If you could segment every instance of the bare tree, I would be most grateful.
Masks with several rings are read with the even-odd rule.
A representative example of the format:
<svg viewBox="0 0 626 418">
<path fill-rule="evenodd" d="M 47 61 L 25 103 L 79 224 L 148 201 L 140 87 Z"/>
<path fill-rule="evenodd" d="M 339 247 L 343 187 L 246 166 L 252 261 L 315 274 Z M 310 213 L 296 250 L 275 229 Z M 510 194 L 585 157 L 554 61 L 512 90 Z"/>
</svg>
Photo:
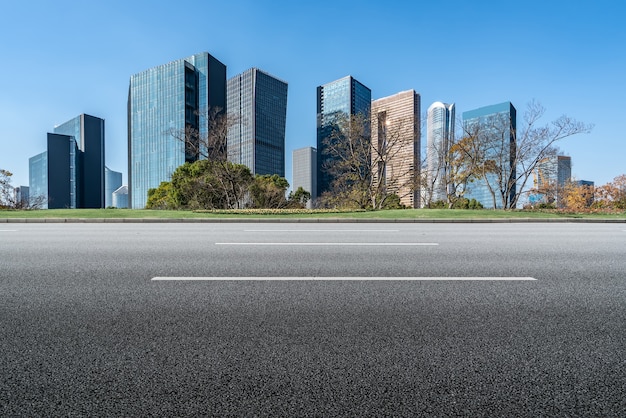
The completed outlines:
<svg viewBox="0 0 626 418">
<path fill-rule="evenodd" d="M 418 142 L 419 132 L 413 116 L 389 118 L 386 112 L 379 112 L 376 119 L 372 124 L 372 137 L 371 158 L 372 180 L 370 191 L 370 198 L 371 206 L 375 209 L 381 209 L 387 205 L 388 200 L 396 197 L 407 206 L 418 207 L 420 202 L 420 166 Z"/>
<path fill-rule="evenodd" d="M 16 204 L 14 196 L 14 189 L 11 183 L 11 178 L 13 174 L 9 170 L 0 169 L 0 208 L 15 208 Z"/>
<path fill-rule="evenodd" d="M 207 187 L 218 187 L 220 192 L 224 197 L 225 207 L 232 208 L 242 208 L 245 204 L 245 195 L 248 186 L 243 184 L 242 166 L 227 161 L 227 137 L 229 129 L 238 122 L 238 118 L 232 115 L 226 114 L 220 107 L 213 107 L 197 113 L 197 124 L 187 124 L 183 130 L 170 130 L 170 135 L 185 145 L 185 162 L 192 163 L 199 160 L 207 160 L 211 162 L 210 168 L 214 181 L 203 183 Z"/>
<path fill-rule="evenodd" d="M 369 115 L 357 114 L 338 116 L 334 127 L 330 130 L 330 134 L 324 140 L 324 151 L 322 169 L 330 180 L 330 190 L 321 196 L 322 205 L 366 208 L 371 204 L 370 194 L 372 182 L 371 136 Z"/>
<path fill-rule="evenodd" d="M 466 165 L 466 174 L 470 174 L 469 182 L 476 180 L 482 181 L 490 192 L 494 209 L 499 199 L 504 209 L 515 208 L 523 195 L 528 192 L 527 184 L 538 164 L 544 159 L 555 154 L 555 143 L 569 136 L 591 132 L 592 126 L 585 124 L 563 115 L 549 124 L 540 126 L 539 121 L 546 111 L 539 103 L 534 101 L 528 104 L 522 128 L 517 130 L 508 114 L 495 114 L 483 119 L 478 123 L 464 125 L 466 143 L 461 151 L 467 155 L 460 160 Z"/>
</svg>

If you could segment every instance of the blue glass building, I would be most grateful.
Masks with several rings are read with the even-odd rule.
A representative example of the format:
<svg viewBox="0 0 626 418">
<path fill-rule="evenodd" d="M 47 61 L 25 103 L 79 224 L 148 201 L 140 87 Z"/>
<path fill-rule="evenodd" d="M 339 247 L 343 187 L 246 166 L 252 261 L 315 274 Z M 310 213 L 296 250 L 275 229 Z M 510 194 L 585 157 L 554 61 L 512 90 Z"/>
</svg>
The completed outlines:
<svg viewBox="0 0 626 418">
<path fill-rule="evenodd" d="M 504 208 L 504 204 L 498 180 L 502 179 L 513 182 L 508 199 L 510 203 L 516 193 L 516 174 L 515 159 L 516 109 L 509 101 L 498 104 L 492 105 L 469 111 L 463 112 L 463 122 L 465 131 L 477 136 L 477 140 L 484 144 L 489 144 L 483 148 L 486 150 L 485 159 L 495 161 L 496 166 L 502 168 L 503 172 L 500 176 L 489 172 L 484 179 L 478 179 L 469 184 L 464 196 L 469 199 L 475 199 L 486 208 Z M 495 207 L 493 196 L 489 190 L 490 185 L 495 194 Z"/>
<path fill-rule="evenodd" d="M 171 133 L 184 131 L 187 127 L 197 129 L 201 136 L 207 135 L 209 120 L 200 116 L 204 112 L 217 109 L 226 110 L 226 66 L 206 52 L 195 55 L 152 68 L 132 76 L 130 80 L 128 103 L 128 166 L 129 207 L 134 208 L 144 208 L 146 204 L 148 189 L 158 187 L 162 181 L 169 181 L 174 170 L 187 161 L 196 161 L 199 156 L 190 152 L 182 141 L 177 140 Z"/>
<path fill-rule="evenodd" d="M 351 76 L 347 76 L 338 80 L 317 87 L 317 196 L 328 190 L 332 181 L 331 176 L 323 168 L 325 164 L 332 163 L 327 151 L 326 140 L 337 127 L 337 122 L 342 118 L 360 114 L 369 118 L 371 107 L 371 90 Z"/>
<path fill-rule="evenodd" d="M 253 174 L 285 176 L 285 136 L 288 86 L 286 82 L 274 77 L 267 73 L 256 68 L 252 68 L 229 79 L 227 83 L 227 103 L 228 115 L 232 118 L 233 124 L 228 128 L 227 145 L 227 157 L 230 162 L 248 166 Z"/>
<path fill-rule="evenodd" d="M 56 127 L 53 133 L 47 133 L 47 151 L 29 159 L 29 177 L 31 193 L 31 200 L 43 201 L 42 208 L 105 208 L 104 187 L 105 180 L 104 169 L 104 120 L 90 115 L 82 114 Z"/>
</svg>

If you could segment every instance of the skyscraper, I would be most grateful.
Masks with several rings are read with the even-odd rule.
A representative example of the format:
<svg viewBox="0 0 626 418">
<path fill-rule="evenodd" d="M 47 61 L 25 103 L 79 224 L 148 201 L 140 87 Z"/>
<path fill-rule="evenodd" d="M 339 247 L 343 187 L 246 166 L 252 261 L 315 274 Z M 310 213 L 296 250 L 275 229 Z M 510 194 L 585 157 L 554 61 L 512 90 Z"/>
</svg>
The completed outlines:
<svg viewBox="0 0 626 418">
<path fill-rule="evenodd" d="M 104 172 L 104 120 L 93 116 L 83 114 L 55 127 L 53 133 L 47 133 L 47 150 L 29 159 L 29 175 L 31 195 L 31 200 L 42 201 L 42 208 L 103 208 L 105 203 L 104 192 L 105 177 Z"/>
<path fill-rule="evenodd" d="M 76 163 L 74 167 L 70 166 L 70 175 L 71 181 L 75 181 L 75 194 L 76 202 L 70 207 L 83 208 L 105 208 L 105 124 L 103 119 L 84 114 L 82 114 L 54 128 L 54 133 L 72 137 L 76 144 Z M 50 164 L 54 161 L 54 156 L 50 154 L 50 140 L 49 142 L 48 156 L 49 160 L 49 171 L 51 168 Z M 62 147 L 58 152 L 63 153 Z M 76 170 L 73 174 L 72 169 Z"/>
<path fill-rule="evenodd" d="M 184 143 L 173 136 L 172 132 L 182 132 L 187 128 L 196 129 L 202 137 L 208 133 L 209 120 L 202 115 L 212 110 L 226 111 L 226 66 L 206 52 L 204 52 L 146 70 L 131 77 L 130 82 L 128 104 L 128 170 L 129 202 L 130 208 L 145 208 L 148 189 L 158 187 L 161 182 L 169 180 L 174 170 L 187 161 L 196 161 L 200 156 L 190 151 Z"/>
<path fill-rule="evenodd" d="M 277 174 L 281 177 L 285 177 L 285 139 L 287 100 L 287 83 L 274 77 L 267 73 L 256 68 L 252 68 L 229 79 L 227 83 L 227 99 L 228 117 L 233 119 L 228 129 L 227 144 L 227 157 L 230 162 L 248 166 L 253 174 Z"/>
<path fill-rule="evenodd" d="M 371 106 L 371 124 L 373 180 L 375 185 L 380 190 L 384 189 L 386 194 L 396 194 L 400 199 L 400 203 L 411 208 L 420 208 L 420 189 L 418 183 L 420 160 L 420 95 L 413 90 L 408 90 L 383 98 L 372 101 Z"/>
<path fill-rule="evenodd" d="M 479 143 L 488 145 L 482 147 L 485 153 L 484 161 L 492 161 L 499 172 L 488 172 L 482 179 L 478 179 L 469 184 L 464 197 L 477 200 L 486 208 L 504 208 L 505 204 L 501 190 L 510 190 L 507 198 L 509 202 L 513 199 L 516 189 L 515 181 L 516 177 L 515 156 L 516 109 L 509 101 L 498 104 L 492 105 L 469 111 L 463 113 L 463 122 L 465 131 L 470 135 L 474 136 Z"/>
<path fill-rule="evenodd" d="M 333 164 L 327 150 L 327 141 L 341 118 L 361 115 L 365 118 L 370 118 L 371 102 L 371 90 L 351 76 L 347 76 L 338 80 L 317 87 L 317 169 L 318 175 L 317 196 L 328 190 L 332 181 L 332 176 L 323 168 L 327 164 Z"/>
<path fill-rule="evenodd" d="M 307 208 L 311 208 L 313 200 L 316 198 L 317 188 L 317 150 L 313 147 L 305 147 L 293 151 L 292 168 L 292 187 L 293 191 L 297 190 L 300 187 L 311 194 L 311 198 L 309 202 L 307 202 Z"/>
<path fill-rule="evenodd" d="M 433 194 L 424 198 L 429 202 L 435 202 L 439 200 L 446 200 L 449 192 L 447 186 L 447 178 L 448 174 L 446 160 L 450 147 L 453 144 L 455 132 L 455 105 L 439 102 L 435 102 L 428 108 L 427 117 L 427 171 L 426 176 L 428 192 Z"/>
</svg>

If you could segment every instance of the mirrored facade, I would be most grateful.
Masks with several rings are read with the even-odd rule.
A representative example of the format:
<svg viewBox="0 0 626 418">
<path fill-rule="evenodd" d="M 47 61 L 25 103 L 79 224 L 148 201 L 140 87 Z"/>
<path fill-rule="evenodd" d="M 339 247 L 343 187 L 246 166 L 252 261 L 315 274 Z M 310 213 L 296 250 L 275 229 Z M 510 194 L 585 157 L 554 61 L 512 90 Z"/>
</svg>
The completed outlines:
<svg viewBox="0 0 626 418">
<path fill-rule="evenodd" d="M 173 134 L 183 132 L 186 127 L 196 128 L 201 136 L 207 135 L 209 118 L 201 117 L 212 109 L 226 110 L 226 66 L 206 52 L 195 55 L 146 70 L 131 77 L 130 82 L 128 104 L 128 145 L 129 165 L 128 170 L 129 202 L 130 208 L 145 208 L 149 188 L 157 188 L 162 181 L 169 181 L 174 170 L 187 161 L 194 161 L 200 157 L 192 153 L 183 142 L 175 138 Z"/>
<path fill-rule="evenodd" d="M 229 161 L 248 166 L 253 174 L 285 176 L 285 137 L 288 87 L 287 83 L 267 73 L 256 68 L 251 68 L 243 73 L 229 79 L 227 85 L 227 107 L 229 116 L 233 121 L 233 125 L 229 127 L 227 143 L 227 156 Z"/>
<path fill-rule="evenodd" d="M 348 76 L 321 86 L 317 87 L 317 152 L 317 196 L 328 190 L 332 181 L 331 177 L 323 168 L 325 164 L 330 162 L 325 143 L 337 125 L 339 119 L 361 114 L 369 118 L 371 107 L 371 90 L 351 76 Z"/>
<path fill-rule="evenodd" d="M 498 104 L 484 107 L 463 113 L 463 122 L 465 131 L 475 136 L 483 143 L 487 143 L 485 159 L 494 161 L 497 166 L 503 168 L 502 178 L 516 179 L 516 168 L 514 164 L 515 148 L 516 116 L 516 109 L 509 101 Z M 487 173 L 483 179 L 477 179 L 469 184 L 464 197 L 477 200 L 486 208 L 504 208 L 502 196 L 499 191 L 498 178 L 495 174 Z M 516 185 L 513 184 L 509 197 L 511 201 L 515 193 Z M 493 194 L 489 190 L 490 184 L 495 193 L 495 203 Z"/>
</svg>

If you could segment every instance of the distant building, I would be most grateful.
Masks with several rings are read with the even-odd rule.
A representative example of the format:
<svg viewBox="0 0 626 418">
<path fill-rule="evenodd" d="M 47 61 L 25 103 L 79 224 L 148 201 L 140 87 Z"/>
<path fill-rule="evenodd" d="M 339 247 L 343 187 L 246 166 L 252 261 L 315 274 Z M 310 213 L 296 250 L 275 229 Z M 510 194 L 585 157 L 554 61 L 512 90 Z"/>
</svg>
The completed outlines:
<svg viewBox="0 0 626 418">
<path fill-rule="evenodd" d="M 29 185 L 31 201 L 42 201 L 42 208 L 103 208 L 105 203 L 104 192 L 104 120 L 93 116 L 83 114 L 54 128 L 54 133 L 47 133 L 47 151 L 30 158 L 29 163 Z"/>
<path fill-rule="evenodd" d="M 571 180 L 571 156 L 555 155 L 543 159 L 538 163 L 533 173 L 533 192 L 529 198 L 530 203 L 555 203 L 561 207 L 561 195 L 564 188 Z"/>
<path fill-rule="evenodd" d="M 424 197 L 429 201 L 434 202 L 441 200 L 446 201 L 449 194 L 454 192 L 447 187 L 447 179 L 448 175 L 446 162 L 449 150 L 455 139 L 455 105 L 439 102 L 435 102 L 428 108 L 427 115 L 427 171 L 426 175 L 428 191 L 432 195 Z"/>
<path fill-rule="evenodd" d="M 212 110 L 226 111 L 226 66 L 209 54 L 203 52 L 140 72 L 131 77 L 130 82 L 128 104 L 128 175 L 129 203 L 131 208 L 145 208 L 148 190 L 157 187 L 164 181 L 169 181 L 174 170 L 187 161 L 191 162 L 197 160 L 200 156 L 193 152 L 181 141 L 173 137 L 172 132 L 183 132 L 187 128 L 196 129 L 202 137 L 208 133 L 209 119 L 201 116 Z"/>
<path fill-rule="evenodd" d="M 401 204 L 411 208 L 420 208 L 420 190 L 418 181 L 420 162 L 420 95 L 413 90 L 408 90 L 383 98 L 372 101 L 371 106 L 371 126 L 373 174 L 374 185 L 385 189 L 387 194 L 395 194 L 399 196 Z"/>
<path fill-rule="evenodd" d="M 227 103 L 228 115 L 233 118 L 233 124 L 228 128 L 227 147 L 227 157 L 230 162 L 248 166 L 253 174 L 285 176 L 285 137 L 288 87 L 287 83 L 267 73 L 256 68 L 252 68 L 229 79 L 227 83 Z"/>
<path fill-rule="evenodd" d="M 469 111 L 463 113 L 463 119 L 464 129 L 474 135 L 478 135 L 480 141 L 488 141 L 492 144 L 487 151 L 486 159 L 494 160 L 497 166 L 503 169 L 502 178 L 516 179 L 515 154 L 516 110 L 510 101 L 498 104 L 492 105 Z M 486 208 L 494 208 L 494 198 L 488 187 L 491 186 L 495 193 L 495 208 L 503 208 L 504 204 L 495 173 L 488 173 L 484 179 L 478 179 L 469 185 L 464 196 L 469 199 L 475 199 Z M 509 202 L 515 196 L 516 186 L 514 183 L 508 197 Z"/>
<path fill-rule="evenodd" d="M 300 187 L 311 194 L 311 198 L 307 204 L 307 208 L 311 208 L 316 197 L 317 189 L 317 150 L 313 147 L 305 147 L 293 151 L 292 168 L 292 188 L 294 192 Z"/>
<path fill-rule="evenodd" d="M 105 123 L 103 119 L 83 114 L 54 128 L 54 133 L 72 137 L 76 144 L 76 167 L 70 166 L 70 183 L 74 182 L 75 186 L 71 184 L 72 193 L 75 193 L 76 203 L 73 207 L 80 208 L 103 208 L 105 203 L 104 193 L 105 183 L 104 173 L 105 157 Z M 48 149 L 49 164 L 54 160 L 50 153 L 50 149 Z M 57 155 L 65 154 L 61 148 Z M 67 180 L 59 179 L 62 183 Z M 70 159 L 75 157 L 69 155 Z"/>
<path fill-rule="evenodd" d="M 28 207 L 30 204 L 29 186 L 19 186 L 14 188 L 14 199 L 16 204 L 20 207 Z"/>
<path fill-rule="evenodd" d="M 124 185 L 112 192 L 112 207 L 123 209 L 121 208 L 128 208 L 128 186 Z"/>
<path fill-rule="evenodd" d="M 39 200 L 41 209 L 48 209 L 48 202 L 47 198 L 48 194 L 48 155 L 47 150 L 30 158 L 29 159 L 29 191 L 31 202 Z"/>
<path fill-rule="evenodd" d="M 369 119 L 371 107 L 371 90 L 351 76 L 347 76 L 338 80 L 317 87 L 317 182 L 317 196 L 319 197 L 331 187 L 332 177 L 325 169 L 325 165 L 332 164 L 332 160 L 328 153 L 326 143 L 342 117 L 351 117 L 360 114 Z"/>
<path fill-rule="evenodd" d="M 112 196 L 113 192 L 122 186 L 122 173 L 120 172 L 114 171 L 105 166 L 105 207 L 112 207 Z"/>
</svg>

